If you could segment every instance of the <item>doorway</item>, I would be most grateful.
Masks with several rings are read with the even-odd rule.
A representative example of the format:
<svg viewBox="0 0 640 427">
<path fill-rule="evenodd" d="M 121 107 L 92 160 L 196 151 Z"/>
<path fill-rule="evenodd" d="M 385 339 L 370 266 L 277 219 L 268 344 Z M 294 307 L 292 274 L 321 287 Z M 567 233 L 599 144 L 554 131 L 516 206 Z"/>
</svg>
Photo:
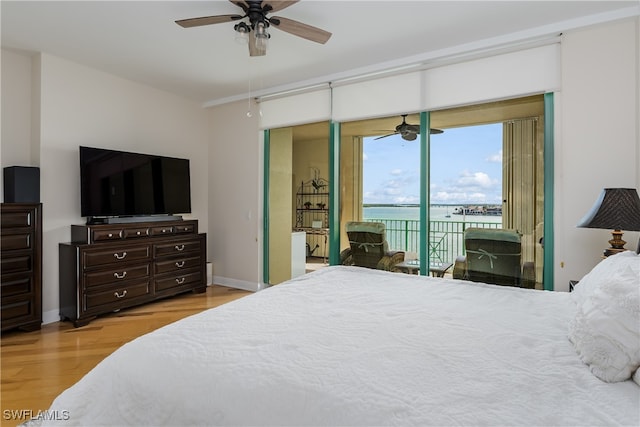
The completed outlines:
<svg viewBox="0 0 640 427">
<path fill-rule="evenodd" d="M 265 156 L 265 198 L 268 202 L 265 207 L 268 223 L 266 227 L 268 243 L 265 247 L 265 282 L 274 285 L 328 264 L 329 253 L 330 249 L 328 236 L 329 228 L 329 191 L 328 172 L 329 122 L 321 122 L 305 125 L 274 129 L 270 130 L 266 145 Z"/>
<path fill-rule="evenodd" d="M 436 111 L 429 113 L 429 126 L 453 133 L 455 129 L 477 126 L 494 125 L 501 127 L 503 136 L 502 155 L 503 174 L 501 207 L 503 212 L 508 212 L 508 220 L 503 226 L 517 229 L 522 235 L 529 258 L 533 257 L 536 267 L 536 286 L 541 287 L 544 255 L 541 239 L 545 228 L 543 219 L 545 208 L 544 174 L 545 104 L 549 104 L 545 95 L 537 95 L 528 97 Z M 340 202 L 339 206 L 329 206 L 328 210 L 334 214 L 338 208 L 335 224 L 339 226 L 340 236 L 334 247 L 327 246 L 328 254 L 338 253 L 349 245 L 343 228 L 347 221 L 358 221 L 364 218 L 363 170 L 366 159 L 363 146 L 365 138 L 379 136 L 382 131 L 395 128 L 398 124 L 399 116 L 339 123 L 339 183 L 336 187 Z M 329 157 L 331 123 L 325 122 L 291 127 L 291 153 L 287 173 L 290 179 L 282 185 L 289 185 L 290 195 L 284 203 L 289 205 L 290 212 L 288 227 L 291 231 L 295 225 L 295 189 L 317 174 L 320 178 L 326 169 L 328 177 L 330 166 Z M 445 160 L 433 159 L 426 163 L 420 154 L 421 181 L 424 170 L 432 171 L 427 180 L 433 176 L 434 160 L 455 167 L 457 155 L 449 154 Z M 320 160 L 323 164 L 319 166 L 293 159 L 299 143 L 301 152 L 318 150 L 313 162 Z M 270 247 L 269 269 L 274 257 L 286 263 L 291 261 L 291 250 L 274 254 Z M 531 121 L 530 131 L 507 130 L 523 120 Z M 430 187 L 428 206 L 433 207 L 438 202 L 437 195 Z M 524 135 L 535 142 L 526 152 L 521 148 Z M 421 114 L 407 115 L 407 122 L 420 124 Z M 294 138 L 296 132 L 300 134 L 315 134 L 318 138 Z M 518 218 L 518 213 L 533 212 L 533 218 Z M 428 239 L 444 240 L 431 236 L 431 229 L 438 231 L 428 223 Z M 465 252 L 460 246 L 449 245 L 455 253 Z M 293 167 L 294 163 L 304 168 L 294 176 Z M 409 230 L 420 239 L 424 230 Z M 269 196 L 269 203 L 283 203 Z M 516 177 L 514 173 L 527 170 L 526 174 Z M 450 211 L 444 215 L 453 215 L 454 206 L 449 206 Z M 526 193 L 518 190 L 524 187 L 533 191 Z M 277 211 L 269 207 L 270 218 Z M 268 283 L 278 283 L 278 279 L 270 278 Z M 509 150 L 505 135 L 510 135 Z M 309 242 L 312 248 L 318 243 Z M 334 225 L 331 219 L 328 226 Z"/>
</svg>

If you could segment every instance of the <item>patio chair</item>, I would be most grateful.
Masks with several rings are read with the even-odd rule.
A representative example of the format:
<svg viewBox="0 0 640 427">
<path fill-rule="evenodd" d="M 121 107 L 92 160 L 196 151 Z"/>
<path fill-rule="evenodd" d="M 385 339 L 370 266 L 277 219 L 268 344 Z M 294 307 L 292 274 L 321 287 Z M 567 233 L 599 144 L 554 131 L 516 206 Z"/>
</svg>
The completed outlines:
<svg viewBox="0 0 640 427">
<path fill-rule="evenodd" d="M 459 256 L 454 265 L 453 278 L 500 285 L 528 288 L 535 288 L 535 271 L 533 262 L 522 263 L 521 256 L 521 238 L 519 233 L 513 230 L 501 229 L 468 228 L 464 234 L 464 242 L 467 256 Z"/>
<path fill-rule="evenodd" d="M 375 269 L 391 271 L 398 271 L 396 265 L 404 260 L 404 251 L 389 251 L 386 239 L 385 227 L 384 223 L 376 222 L 358 222 L 352 221 L 346 223 L 345 229 L 351 246 L 340 253 L 341 264 L 346 265 L 351 265 Z"/>
</svg>

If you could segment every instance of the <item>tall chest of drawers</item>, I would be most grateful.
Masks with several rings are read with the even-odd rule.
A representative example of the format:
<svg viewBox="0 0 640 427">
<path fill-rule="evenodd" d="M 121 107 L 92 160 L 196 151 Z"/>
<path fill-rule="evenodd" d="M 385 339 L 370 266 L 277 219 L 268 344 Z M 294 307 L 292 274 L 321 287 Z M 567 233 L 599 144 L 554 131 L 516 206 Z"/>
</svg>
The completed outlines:
<svg viewBox="0 0 640 427">
<path fill-rule="evenodd" d="M 42 204 L 10 203 L 2 203 L 0 215 L 1 231 L 1 256 L 1 306 L 0 311 L 2 331 L 18 328 L 25 330 L 36 330 L 41 327 L 42 319 Z"/>
<path fill-rule="evenodd" d="M 76 327 L 85 325 L 99 315 L 189 291 L 202 292 L 206 291 L 206 233 L 199 233 L 196 219 L 172 222 L 84 225 L 72 226 L 72 243 L 60 243 L 60 295 L 61 317 L 72 321 Z"/>
</svg>

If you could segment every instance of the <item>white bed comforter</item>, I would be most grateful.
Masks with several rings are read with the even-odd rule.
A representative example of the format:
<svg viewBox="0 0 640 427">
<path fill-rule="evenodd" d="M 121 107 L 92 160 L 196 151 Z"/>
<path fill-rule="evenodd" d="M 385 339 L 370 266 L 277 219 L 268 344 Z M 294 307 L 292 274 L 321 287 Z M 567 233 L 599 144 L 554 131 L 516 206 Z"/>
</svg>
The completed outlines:
<svg viewBox="0 0 640 427">
<path fill-rule="evenodd" d="M 567 336 L 567 326 L 576 309 L 567 293 L 545 292 L 383 272 L 351 267 L 329 267 L 171 324 L 124 345 L 53 402 L 50 411 L 69 411 L 65 425 L 255 425 L 334 426 L 431 425 L 535 425 L 539 426 L 640 425 L 640 387 L 631 380 L 614 384 L 602 382 L 581 362 Z"/>
</svg>

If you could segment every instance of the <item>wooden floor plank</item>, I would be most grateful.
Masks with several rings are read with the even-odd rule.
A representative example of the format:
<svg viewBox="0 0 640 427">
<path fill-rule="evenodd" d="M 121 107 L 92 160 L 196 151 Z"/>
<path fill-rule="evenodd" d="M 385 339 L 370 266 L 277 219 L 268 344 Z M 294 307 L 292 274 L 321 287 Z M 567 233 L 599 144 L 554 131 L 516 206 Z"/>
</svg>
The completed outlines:
<svg viewBox="0 0 640 427">
<path fill-rule="evenodd" d="M 74 328 L 70 322 L 60 322 L 44 325 L 41 330 L 32 332 L 10 331 L 3 333 L 0 342 L 0 364 L 1 370 L 0 407 L 2 411 L 1 426 L 15 426 L 27 420 L 14 416 L 22 411 L 26 414 L 46 410 L 56 396 L 79 380 L 102 360 L 125 343 L 158 328 L 209 308 L 213 308 L 247 295 L 251 292 L 215 285 L 208 287 L 205 294 L 185 294 L 99 317 L 88 325 L 80 328 Z"/>
</svg>

